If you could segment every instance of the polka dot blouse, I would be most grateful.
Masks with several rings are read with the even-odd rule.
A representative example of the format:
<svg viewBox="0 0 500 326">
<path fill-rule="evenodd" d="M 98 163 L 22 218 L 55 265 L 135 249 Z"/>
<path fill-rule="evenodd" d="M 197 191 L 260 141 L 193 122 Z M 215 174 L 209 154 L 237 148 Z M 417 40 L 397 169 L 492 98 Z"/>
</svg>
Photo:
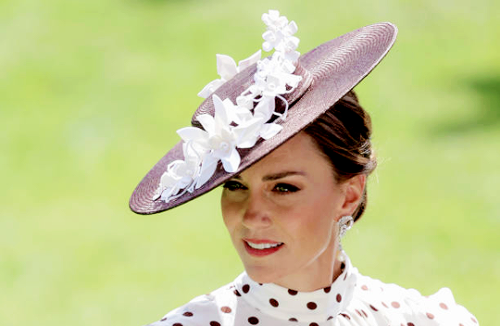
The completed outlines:
<svg viewBox="0 0 500 326">
<path fill-rule="evenodd" d="M 479 321 L 463 307 L 456 304 L 450 289 L 444 288 L 430 296 L 424 297 L 416 290 L 402 288 L 394 284 L 386 284 L 359 274 L 356 268 L 352 267 L 347 255 L 342 273 L 331 286 L 312 292 L 300 292 L 271 284 L 262 284 L 254 282 L 246 273 L 242 273 L 235 281 L 209 294 L 197 297 L 185 305 L 172 311 L 150 326 L 248 326 L 252 325 L 279 326 L 283 325 L 294 326 L 316 326 L 337 325 L 367 326 L 379 325 L 402 326 L 433 326 L 437 325 L 456 326 L 477 326 Z"/>
</svg>

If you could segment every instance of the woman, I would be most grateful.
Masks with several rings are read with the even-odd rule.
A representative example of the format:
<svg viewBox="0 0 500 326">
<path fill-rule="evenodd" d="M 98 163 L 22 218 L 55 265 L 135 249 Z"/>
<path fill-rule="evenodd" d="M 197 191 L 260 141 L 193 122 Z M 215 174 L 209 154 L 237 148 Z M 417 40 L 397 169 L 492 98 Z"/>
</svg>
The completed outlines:
<svg viewBox="0 0 500 326">
<path fill-rule="evenodd" d="M 334 39 L 299 57 L 298 39 L 293 36 L 298 27 L 274 10 L 262 16 L 268 30 L 263 34 L 265 51 L 276 50 L 271 57 L 261 60 L 259 51 L 237 66 L 228 56 L 218 56 L 218 71 L 221 78 L 210 83 L 198 94 L 208 98 L 194 114 L 191 126 L 178 130 L 182 140 L 158 162 L 137 187 L 130 201 L 131 210 L 141 214 L 152 214 L 175 207 L 223 184 L 224 188 L 221 201 L 223 219 L 246 271 L 233 282 L 209 294 L 198 297 L 187 304 L 169 313 L 154 325 L 396 325 L 477 325 L 477 320 L 464 308 L 456 304 L 450 291 L 444 288 L 430 297 L 423 297 L 415 290 L 407 290 L 393 284 L 389 285 L 359 274 L 339 244 L 342 236 L 363 213 L 366 203 L 366 178 L 377 166 L 370 144 L 371 126 L 370 117 L 361 107 L 352 88 L 374 68 L 392 46 L 397 29 L 390 23 L 371 25 Z"/>
</svg>

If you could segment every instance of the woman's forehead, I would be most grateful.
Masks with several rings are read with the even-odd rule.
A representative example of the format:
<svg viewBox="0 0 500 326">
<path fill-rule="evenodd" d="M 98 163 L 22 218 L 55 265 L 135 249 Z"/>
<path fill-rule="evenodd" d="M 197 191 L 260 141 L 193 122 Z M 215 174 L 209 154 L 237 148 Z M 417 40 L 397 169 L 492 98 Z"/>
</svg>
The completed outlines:
<svg viewBox="0 0 500 326">
<path fill-rule="evenodd" d="M 269 175 L 281 174 L 292 175 L 301 175 L 306 176 L 311 174 L 310 172 L 319 168 L 322 164 L 329 168 L 328 164 L 310 136 L 301 132 L 276 149 L 271 153 L 255 164 L 241 173 L 240 176 L 243 178 L 255 175 L 259 175 L 263 177 Z"/>
<path fill-rule="evenodd" d="M 273 161 L 277 161 L 285 163 L 288 162 L 292 163 L 303 160 L 308 161 L 315 159 L 322 154 L 319 151 L 312 138 L 304 132 L 301 132 L 295 136 L 291 138 L 264 158 L 258 163 L 264 162 L 264 163 Z"/>
</svg>

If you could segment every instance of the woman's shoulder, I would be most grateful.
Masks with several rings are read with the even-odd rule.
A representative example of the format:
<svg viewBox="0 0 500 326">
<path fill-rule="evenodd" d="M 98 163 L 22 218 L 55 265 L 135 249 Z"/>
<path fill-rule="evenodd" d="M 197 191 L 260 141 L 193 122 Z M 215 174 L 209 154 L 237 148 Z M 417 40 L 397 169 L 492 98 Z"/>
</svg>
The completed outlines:
<svg viewBox="0 0 500 326">
<path fill-rule="evenodd" d="M 234 294 L 235 289 L 232 282 L 210 293 L 198 296 L 187 303 L 171 311 L 157 321 L 146 326 L 164 326 L 168 325 L 179 326 L 196 326 L 200 325 L 207 326 L 220 326 L 226 324 L 226 319 L 232 317 L 231 313 L 234 308 L 236 294 Z"/>
<path fill-rule="evenodd" d="M 387 322 L 391 325 L 427 325 L 429 326 L 440 325 L 473 326 L 479 325 L 477 319 L 464 307 L 456 303 L 453 295 L 450 289 L 445 287 L 433 294 L 428 296 L 424 296 L 418 291 L 414 289 L 407 289 L 395 284 L 388 284 L 384 283 L 379 280 L 358 274 L 356 286 L 354 293 L 353 305 L 360 308 L 354 307 L 354 313 L 360 317 L 368 318 L 369 316 L 375 319 Z"/>
</svg>

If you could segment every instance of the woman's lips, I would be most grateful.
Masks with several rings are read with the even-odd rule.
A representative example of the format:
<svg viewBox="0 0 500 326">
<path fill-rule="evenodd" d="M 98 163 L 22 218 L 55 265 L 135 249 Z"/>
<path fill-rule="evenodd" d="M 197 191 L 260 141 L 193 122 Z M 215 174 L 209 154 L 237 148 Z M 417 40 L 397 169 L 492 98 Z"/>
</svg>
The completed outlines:
<svg viewBox="0 0 500 326">
<path fill-rule="evenodd" d="M 250 255 L 259 257 L 266 256 L 275 253 L 283 247 L 284 243 L 274 241 L 270 240 L 254 239 L 245 239 L 243 240 L 245 248 Z"/>
</svg>

